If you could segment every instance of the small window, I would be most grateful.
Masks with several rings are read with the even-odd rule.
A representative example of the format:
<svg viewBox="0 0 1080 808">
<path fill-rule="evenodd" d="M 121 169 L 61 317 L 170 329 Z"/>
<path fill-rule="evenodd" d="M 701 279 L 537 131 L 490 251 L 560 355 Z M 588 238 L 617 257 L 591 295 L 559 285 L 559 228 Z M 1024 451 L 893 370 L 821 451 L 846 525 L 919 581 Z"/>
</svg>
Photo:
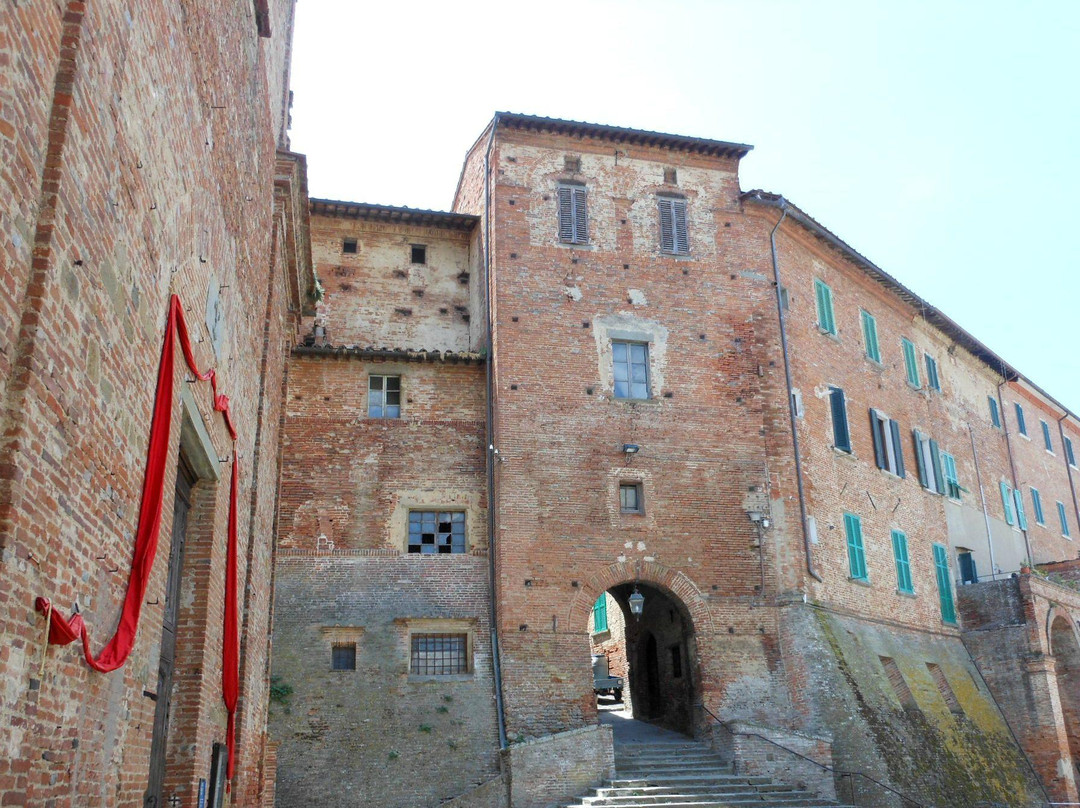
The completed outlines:
<svg viewBox="0 0 1080 808">
<path fill-rule="evenodd" d="M 961 582 L 965 584 L 978 583 L 976 563 L 972 554 L 969 550 L 958 549 L 957 557 L 960 574 Z"/>
<path fill-rule="evenodd" d="M 1018 403 L 1013 403 L 1017 421 L 1018 430 L 1020 434 L 1026 436 L 1028 435 L 1023 407 Z"/>
<path fill-rule="evenodd" d="M 836 387 L 830 387 L 830 402 L 833 436 L 833 446 L 837 449 L 848 453 L 852 451 L 846 407 L 846 399 L 843 389 Z"/>
<path fill-rule="evenodd" d="M 346 254 L 356 254 L 358 251 L 358 243 L 356 239 L 352 238 L 347 238 L 343 240 L 342 247 L 342 252 Z"/>
<path fill-rule="evenodd" d="M 1011 526 L 1016 524 L 1014 508 L 1014 498 L 1012 488 L 1004 481 L 1000 481 L 999 485 L 1005 521 Z"/>
<path fill-rule="evenodd" d="M 1030 488 L 1034 515 L 1037 524 L 1041 525 L 1045 525 L 1045 519 L 1039 490 L 1033 487 Z"/>
<path fill-rule="evenodd" d="M 678 182 L 676 169 L 672 167 L 666 167 L 664 170 L 664 183 L 670 185 L 674 185 Z"/>
<path fill-rule="evenodd" d="M 558 236 L 560 241 L 565 243 L 580 244 L 588 244 L 588 224 L 586 187 L 578 185 L 559 185 L 558 190 Z"/>
<path fill-rule="evenodd" d="M 913 430 L 913 439 L 920 484 L 926 489 L 932 492 L 942 494 L 946 493 L 946 484 L 940 449 L 936 441 L 917 430 Z"/>
<path fill-rule="evenodd" d="M 892 530 L 891 535 L 897 579 L 897 587 L 900 592 L 914 594 L 907 543 L 906 534 L 899 530 Z"/>
<path fill-rule="evenodd" d="M 1062 535 L 1065 537 L 1070 537 L 1070 529 L 1064 504 L 1059 501 L 1056 504 L 1060 522 Z"/>
<path fill-rule="evenodd" d="M 593 611 L 593 633 L 600 633 L 608 631 L 607 604 L 607 594 L 602 592 L 594 604 Z"/>
<path fill-rule="evenodd" d="M 465 552 L 465 512 L 452 512 L 421 511 L 409 511 L 408 544 L 408 552 L 419 554 L 459 554 Z"/>
<path fill-rule="evenodd" d="M 955 500 L 960 500 L 961 496 L 962 488 L 959 483 L 955 459 L 951 454 L 945 452 L 941 452 L 941 457 L 946 488 L 946 493 L 949 498 Z"/>
<path fill-rule="evenodd" d="M 619 491 L 620 495 L 620 509 L 622 513 L 643 513 L 642 487 L 640 483 L 621 483 Z"/>
<path fill-rule="evenodd" d="M 672 668 L 672 677 L 677 679 L 682 677 L 682 661 L 681 650 L 678 645 L 672 645 L 670 649 Z"/>
<path fill-rule="evenodd" d="M 988 403 L 992 425 L 996 428 L 1001 428 L 1002 424 L 1001 421 L 999 408 L 997 400 L 992 396 L 988 396 Z"/>
<path fill-rule="evenodd" d="M 913 387 L 917 388 L 921 387 L 921 383 L 915 348 L 914 344 L 907 338 L 902 338 L 902 350 L 905 364 L 907 383 Z"/>
<path fill-rule="evenodd" d="M 902 455 L 899 424 L 878 410 L 871 408 L 870 413 L 871 426 L 877 467 L 896 475 L 902 478 L 906 476 Z"/>
<path fill-rule="evenodd" d="M 818 327 L 824 332 L 835 336 L 837 333 L 833 309 L 833 301 L 831 288 L 819 279 L 815 279 L 815 293 Z"/>
<path fill-rule="evenodd" d="M 1052 442 L 1050 428 L 1048 424 L 1045 420 L 1040 420 L 1041 429 L 1043 435 L 1045 448 L 1048 452 L 1053 453 L 1053 444 Z"/>
<path fill-rule="evenodd" d="M 369 375 L 368 418 L 400 418 L 400 376 Z"/>
<path fill-rule="evenodd" d="M 876 323 L 876 319 L 865 310 L 861 310 L 861 317 L 866 357 L 873 361 L 880 363 L 881 359 L 880 355 Z"/>
<path fill-rule="evenodd" d="M 648 365 L 648 345 L 643 343 L 612 341 L 614 393 L 615 398 L 630 399 L 650 399 Z"/>
<path fill-rule="evenodd" d="M 686 200 L 681 198 L 667 197 L 659 197 L 658 201 L 660 221 L 660 235 L 661 251 L 668 254 L 681 255 L 689 254 Z"/>
<path fill-rule="evenodd" d="M 937 361 L 928 354 L 924 354 L 925 363 L 927 374 L 927 382 L 928 388 L 934 391 L 940 392 L 941 390 Z"/>
<path fill-rule="evenodd" d="M 411 264 L 426 264 L 426 245 L 414 244 L 411 247 Z"/>
<path fill-rule="evenodd" d="M 414 675 L 435 676 L 468 674 L 470 671 L 468 661 L 468 635 L 464 633 L 428 633 L 411 635 L 411 654 L 410 673 Z"/>
<path fill-rule="evenodd" d="M 845 513 L 844 521 L 848 550 L 850 578 L 863 581 L 868 580 L 861 524 L 861 518 L 853 514 Z"/>
<path fill-rule="evenodd" d="M 947 552 L 945 546 L 935 543 L 933 547 L 936 580 L 939 591 L 940 608 L 943 621 L 954 625 L 957 621 L 953 596 L 951 577 L 949 570 Z"/>
<path fill-rule="evenodd" d="M 805 416 L 805 412 L 803 399 L 801 391 L 793 387 L 791 395 L 791 403 L 793 412 L 796 418 L 801 418 Z"/>
<path fill-rule="evenodd" d="M 356 643 L 334 643 L 332 646 L 332 670 L 356 670 Z"/>
<path fill-rule="evenodd" d="M 1076 467 L 1076 463 L 1072 441 L 1068 436 L 1063 439 L 1066 458 L 1069 465 Z"/>
</svg>

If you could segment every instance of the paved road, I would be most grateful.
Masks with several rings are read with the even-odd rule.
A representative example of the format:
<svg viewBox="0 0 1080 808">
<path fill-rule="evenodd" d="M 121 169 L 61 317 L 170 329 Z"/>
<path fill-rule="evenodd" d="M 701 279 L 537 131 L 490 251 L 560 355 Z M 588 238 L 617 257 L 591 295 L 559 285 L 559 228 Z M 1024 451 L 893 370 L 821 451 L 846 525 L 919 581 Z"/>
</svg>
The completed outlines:
<svg viewBox="0 0 1080 808">
<path fill-rule="evenodd" d="M 633 719 L 629 711 L 608 709 L 602 709 L 599 714 L 599 723 L 610 725 L 613 731 L 613 739 L 615 744 L 651 743 L 661 743 L 684 744 L 693 740 L 688 736 L 662 728 L 645 722 Z"/>
</svg>

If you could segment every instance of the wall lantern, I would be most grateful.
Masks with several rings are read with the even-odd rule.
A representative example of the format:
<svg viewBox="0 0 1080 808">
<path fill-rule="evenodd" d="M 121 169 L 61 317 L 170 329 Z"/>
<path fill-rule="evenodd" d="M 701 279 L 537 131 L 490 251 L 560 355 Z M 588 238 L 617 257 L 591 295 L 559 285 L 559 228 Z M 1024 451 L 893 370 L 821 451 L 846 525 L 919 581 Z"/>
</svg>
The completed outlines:
<svg viewBox="0 0 1080 808">
<path fill-rule="evenodd" d="M 638 590 L 636 584 L 634 590 L 628 599 L 631 613 L 636 617 L 640 617 L 643 611 L 644 597 Z"/>
<path fill-rule="evenodd" d="M 630 455 L 638 453 L 640 450 L 640 446 L 636 444 L 630 444 L 628 443 L 623 445 L 622 449 L 625 454 Z"/>
</svg>

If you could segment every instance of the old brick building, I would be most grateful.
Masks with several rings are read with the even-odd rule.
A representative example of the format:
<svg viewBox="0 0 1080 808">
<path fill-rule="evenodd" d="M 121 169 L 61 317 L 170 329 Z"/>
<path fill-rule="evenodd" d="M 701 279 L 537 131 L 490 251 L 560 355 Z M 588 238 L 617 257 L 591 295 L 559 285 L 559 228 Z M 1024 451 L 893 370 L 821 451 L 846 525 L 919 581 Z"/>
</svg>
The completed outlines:
<svg viewBox="0 0 1080 808">
<path fill-rule="evenodd" d="M 56 807 L 212 804 L 224 788 L 228 679 L 236 675 L 235 763 L 230 804 L 273 804 L 273 750 L 266 737 L 270 597 L 281 403 L 287 362 L 304 307 L 313 303 L 304 159 L 287 151 L 289 61 L 293 0 L 262 0 L 205 4 L 28 0 L 0 9 L 0 162 L 2 166 L 0 295 L 0 804 Z M 162 376 L 173 385 L 150 437 L 158 371 L 167 330 L 178 310 L 185 315 L 197 369 L 215 368 L 216 391 L 228 396 L 235 441 L 209 382 L 198 382 L 179 355 Z M 82 659 L 81 642 L 45 645 L 49 625 L 61 637 L 77 611 L 87 627 L 89 661 L 112 672 L 100 672 Z M 235 542 L 229 535 L 233 449 L 238 457 Z M 239 657 L 224 660 L 231 601 Z M 144 569 L 132 559 L 138 555 L 157 541 L 156 563 Z M 236 561 L 235 592 L 227 570 L 230 551 Z M 161 460 L 160 476 L 146 473 Z"/>
<path fill-rule="evenodd" d="M 796 757 L 782 750 L 758 755 L 758 735 L 848 773 L 865 804 L 893 805 L 896 790 L 931 805 L 1038 805 L 1048 798 L 1075 800 L 1080 706 L 1077 573 L 1076 416 L 970 335 L 781 196 L 739 188 L 738 165 L 750 146 L 500 112 L 467 154 L 451 213 L 330 201 L 311 202 L 313 257 L 325 295 L 293 357 L 285 402 L 273 672 L 290 695 L 272 708 L 271 733 L 279 743 L 278 797 L 281 804 L 376 805 L 540 806 L 584 791 L 611 770 L 611 735 L 597 720 L 589 656 L 598 597 L 624 614 L 629 701 L 635 715 L 712 742 L 745 766 L 800 777 Z M 628 614 L 633 593 L 645 597 L 641 618 Z"/>
</svg>

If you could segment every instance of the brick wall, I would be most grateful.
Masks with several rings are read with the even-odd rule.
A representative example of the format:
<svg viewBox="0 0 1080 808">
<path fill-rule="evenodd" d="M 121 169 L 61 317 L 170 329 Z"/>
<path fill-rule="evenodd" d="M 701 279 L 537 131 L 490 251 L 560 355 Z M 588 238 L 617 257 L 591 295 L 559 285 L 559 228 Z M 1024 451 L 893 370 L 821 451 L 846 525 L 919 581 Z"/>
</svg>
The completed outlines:
<svg viewBox="0 0 1080 808">
<path fill-rule="evenodd" d="M 5 156 L 4 243 L 0 272 L 0 380 L 4 425 L 0 454 L 0 673 L 0 722 L 8 728 L 0 761 L 0 802 L 57 806 L 142 804 L 147 777 L 155 693 L 171 518 L 165 517 L 134 651 L 124 668 L 105 676 L 89 670 L 75 645 L 50 648 L 39 678 L 44 620 L 32 612 L 34 596 L 48 595 L 65 614 L 78 602 L 97 652 L 114 630 L 126 585 L 144 470 L 153 388 L 170 293 L 183 299 L 200 367 L 217 366 L 220 390 L 231 397 L 241 457 L 240 592 L 255 591 L 242 604 L 244 659 L 235 801 L 252 802 L 260 790 L 267 635 L 265 595 L 269 588 L 279 397 L 271 385 L 280 378 L 310 269 L 291 262 L 275 240 L 275 231 L 296 229 L 288 211 L 275 207 L 276 147 L 285 145 L 282 125 L 292 2 L 270 3 L 279 25 L 271 42 L 258 38 L 249 10 L 238 3 L 199 12 L 170 3 L 138 14 L 120 3 L 27 3 L 0 16 L 0 47 L 14 49 L 6 63 L 0 147 Z M 207 477 L 198 485 L 199 528 L 191 539 L 209 552 L 194 552 L 182 590 L 208 607 L 182 615 L 186 657 L 177 673 L 178 716 L 173 725 L 168 788 L 186 796 L 209 771 L 210 744 L 225 738 L 220 679 L 222 564 L 228 487 Z M 204 423 L 213 462 L 227 479 L 230 442 L 205 385 L 192 385 L 194 407 L 174 405 L 164 512 L 170 514 L 182 419 Z M 289 195 L 304 197 L 302 167 L 278 181 Z M 214 299 L 223 322 L 214 340 L 204 320 Z M 201 680 L 189 676 L 196 656 L 204 658 Z M 289 269 L 304 286 L 281 284 Z M 188 387 L 178 365 L 177 389 Z"/>
</svg>

